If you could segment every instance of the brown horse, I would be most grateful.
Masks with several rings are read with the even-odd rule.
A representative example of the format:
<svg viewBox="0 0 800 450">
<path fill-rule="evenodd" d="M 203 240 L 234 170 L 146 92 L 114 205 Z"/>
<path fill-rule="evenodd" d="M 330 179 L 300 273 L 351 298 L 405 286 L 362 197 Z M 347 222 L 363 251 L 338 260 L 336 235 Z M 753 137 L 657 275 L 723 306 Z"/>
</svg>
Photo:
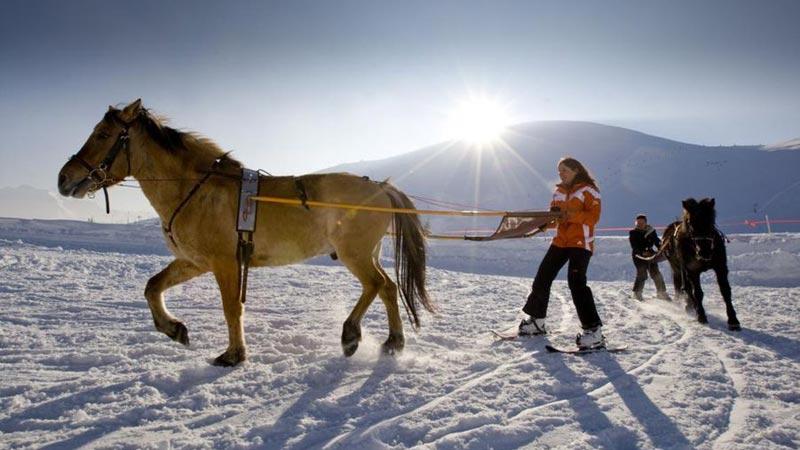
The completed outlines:
<svg viewBox="0 0 800 450">
<path fill-rule="evenodd" d="M 138 180 L 142 190 L 161 219 L 167 245 L 176 259 L 149 280 L 144 293 L 158 331 L 185 345 L 189 344 L 187 327 L 167 311 L 162 293 L 167 289 L 208 272 L 213 273 L 220 289 L 229 338 L 227 350 L 214 360 L 215 365 L 233 366 L 247 359 L 243 324 L 244 306 L 239 294 L 241 272 L 237 257 L 237 216 L 242 166 L 209 140 L 165 126 L 136 100 L 121 110 L 110 107 L 78 153 L 70 158 L 59 173 L 58 184 L 61 195 L 80 198 L 99 189 L 109 187 L 130 176 Z M 402 299 L 414 327 L 418 328 L 417 301 L 430 311 L 435 311 L 425 289 L 426 256 L 423 229 L 417 215 L 271 204 L 258 212 L 251 266 L 274 266 L 296 263 L 321 254 L 335 254 L 364 286 L 359 300 L 343 326 L 341 345 L 346 356 L 356 352 L 361 336 L 361 320 L 377 294 L 383 301 L 389 321 L 389 336 L 383 345 L 385 351 L 392 353 L 404 348 L 404 334 L 397 298 L 397 286 L 380 265 L 378 258 L 382 239 L 391 223 L 395 232 L 395 269 Z M 409 198 L 393 186 L 348 174 L 325 174 L 296 177 L 260 177 L 259 195 L 297 198 L 300 185 L 309 198 L 324 202 L 368 205 L 389 208 L 414 208 Z"/>
<path fill-rule="evenodd" d="M 682 220 L 671 224 L 664 231 L 662 245 L 658 253 L 649 259 L 659 259 L 664 255 L 668 260 L 672 270 L 676 298 L 686 293 L 686 311 L 694 310 L 697 320 L 705 325 L 708 321 L 703 304 L 704 293 L 701 286 L 701 274 L 708 270 L 714 270 L 721 294 L 725 303 L 729 329 L 736 331 L 741 329 L 732 301 L 731 287 L 729 282 L 725 239 L 715 224 L 715 199 L 705 198 L 698 201 L 693 198 L 689 198 L 683 201 L 683 213 Z"/>
</svg>

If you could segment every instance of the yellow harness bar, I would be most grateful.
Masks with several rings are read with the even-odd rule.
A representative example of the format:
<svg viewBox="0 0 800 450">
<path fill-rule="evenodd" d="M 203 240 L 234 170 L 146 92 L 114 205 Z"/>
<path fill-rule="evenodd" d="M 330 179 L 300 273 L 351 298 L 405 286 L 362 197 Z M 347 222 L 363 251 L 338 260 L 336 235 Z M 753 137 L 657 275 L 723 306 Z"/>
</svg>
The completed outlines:
<svg viewBox="0 0 800 450">
<path fill-rule="evenodd" d="M 275 197 L 263 196 L 252 196 L 248 199 L 256 201 L 286 204 L 336 208 L 393 213 L 408 214 L 460 216 L 502 217 L 510 214 L 519 217 L 537 217 L 541 216 L 552 215 L 550 212 L 535 212 L 531 211 L 525 212 L 474 211 L 454 211 L 426 210 L 399 208 L 395 208 L 361 205 L 323 202 L 308 200 L 304 202 L 299 199 Z"/>
<path fill-rule="evenodd" d="M 251 196 L 247 198 L 252 201 L 267 202 L 283 204 L 322 207 L 404 214 L 461 216 L 479 216 L 486 217 L 491 216 L 504 217 L 495 233 L 490 236 L 459 236 L 426 234 L 426 238 L 437 239 L 468 240 L 480 241 L 518 237 L 530 237 L 542 231 L 558 217 L 561 213 L 548 211 L 527 211 L 511 212 L 489 211 L 485 212 L 479 211 L 457 211 L 423 210 L 408 208 L 396 208 L 325 202 L 278 197 L 262 196 Z M 537 218 L 541 223 L 530 224 L 530 218 Z M 519 218 L 528 218 L 528 223 L 521 222 Z M 510 220 L 517 220 L 513 223 L 506 223 Z"/>
</svg>

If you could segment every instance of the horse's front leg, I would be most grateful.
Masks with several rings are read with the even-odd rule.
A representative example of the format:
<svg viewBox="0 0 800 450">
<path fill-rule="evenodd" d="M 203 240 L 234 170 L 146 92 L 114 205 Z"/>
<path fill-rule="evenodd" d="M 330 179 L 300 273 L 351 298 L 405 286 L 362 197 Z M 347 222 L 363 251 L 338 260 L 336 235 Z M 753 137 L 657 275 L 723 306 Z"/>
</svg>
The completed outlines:
<svg viewBox="0 0 800 450">
<path fill-rule="evenodd" d="M 690 300 L 694 305 L 696 316 L 698 322 L 704 324 L 708 324 L 706 313 L 704 309 L 703 303 L 704 292 L 703 292 L 700 280 L 700 272 L 694 273 L 688 273 L 688 280 L 690 295 Z"/>
<path fill-rule="evenodd" d="M 156 329 L 183 345 L 189 345 L 188 331 L 185 325 L 170 314 L 165 305 L 163 295 L 164 291 L 176 285 L 180 284 L 200 275 L 206 272 L 186 260 L 176 259 L 156 275 L 149 279 L 145 289 L 145 296 L 152 314 Z"/>
<path fill-rule="evenodd" d="M 724 265 L 719 267 L 715 267 L 714 269 L 717 279 L 720 291 L 725 303 L 728 321 L 727 321 L 729 330 L 736 331 L 742 330 L 732 303 L 732 296 L 731 287 L 728 278 L 728 267 Z"/>
<path fill-rule="evenodd" d="M 246 349 L 243 325 L 244 306 L 239 297 L 239 276 L 237 267 L 231 263 L 231 266 L 214 272 L 215 277 L 220 289 L 224 314 L 228 329 L 229 344 L 225 352 L 216 358 L 212 364 L 227 367 L 234 366 L 246 360 Z"/>
</svg>

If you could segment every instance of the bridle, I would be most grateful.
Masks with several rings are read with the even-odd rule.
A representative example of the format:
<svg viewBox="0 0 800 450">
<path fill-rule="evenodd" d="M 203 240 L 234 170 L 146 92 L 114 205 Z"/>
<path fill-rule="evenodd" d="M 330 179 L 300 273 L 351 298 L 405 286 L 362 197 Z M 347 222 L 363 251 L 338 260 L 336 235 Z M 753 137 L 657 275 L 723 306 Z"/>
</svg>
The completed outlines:
<svg viewBox="0 0 800 450">
<path fill-rule="evenodd" d="M 114 143 L 98 166 L 94 167 L 83 159 L 76 153 L 69 158 L 68 163 L 74 160 L 87 169 L 88 173 L 84 180 L 90 180 L 91 182 L 88 192 L 89 198 L 94 198 L 94 193 L 98 190 L 102 188 L 105 196 L 106 210 L 107 214 L 110 213 L 110 207 L 107 189 L 111 184 L 118 181 L 123 181 L 108 176 L 110 170 L 118 155 L 125 150 L 127 163 L 127 170 L 126 175 L 123 179 L 130 175 L 131 168 L 130 157 L 130 152 L 128 148 L 129 140 L 129 136 L 128 132 L 134 121 L 124 122 L 115 115 L 109 114 L 107 115 L 123 128 Z"/>
<path fill-rule="evenodd" d="M 687 233 L 693 244 L 695 255 L 697 259 L 707 262 L 713 258 L 713 253 L 714 251 L 716 238 L 713 235 L 709 236 L 697 236 L 694 229 L 687 221 L 686 226 Z M 707 258 L 702 256 L 701 255 L 701 250 L 700 243 L 703 242 L 708 242 L 710 247 L 711 256 Z M 717 227 L 713 227 L 714 232 L 718 232 L 716 228 Z M 676 230 L 677 233 L 677 227 Z"/>
</svg>

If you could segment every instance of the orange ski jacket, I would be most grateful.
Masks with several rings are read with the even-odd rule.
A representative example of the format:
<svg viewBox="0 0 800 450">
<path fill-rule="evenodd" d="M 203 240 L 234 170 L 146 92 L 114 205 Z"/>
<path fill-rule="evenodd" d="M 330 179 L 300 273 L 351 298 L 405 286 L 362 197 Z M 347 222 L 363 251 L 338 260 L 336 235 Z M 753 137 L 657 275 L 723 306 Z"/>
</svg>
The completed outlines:
<svg viewBox="0 0 800 450">
<path fill-rule="evenodd" d="M 551 204 L 551 209 L 558 208 L 563 212 L 567 212 L 567 217 L 560 220 L 557 225 L 557 232 L 551 244 L 559 247 L 568 247 L 581 248 L 594 252 L 594 233 L 595 225 L 599 220 L 601 212 L 601 195 L 597 189 L 585 183 L 578 183 L 568 189 L 560 185 L 556 187 Z"/>
</svg>

